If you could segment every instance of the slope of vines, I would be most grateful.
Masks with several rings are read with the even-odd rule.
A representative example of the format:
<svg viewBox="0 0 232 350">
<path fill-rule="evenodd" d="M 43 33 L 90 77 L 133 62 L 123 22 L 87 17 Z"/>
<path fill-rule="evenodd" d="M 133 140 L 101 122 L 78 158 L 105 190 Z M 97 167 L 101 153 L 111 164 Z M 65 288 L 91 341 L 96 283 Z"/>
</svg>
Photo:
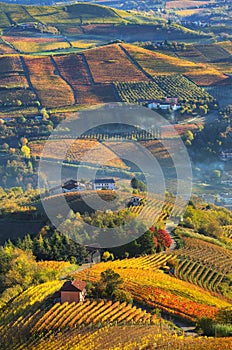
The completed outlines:
<svg viewBox="0 0 232 350">
<path fill-rule="evenodd" d="M 232 297 L 232 294 L 230 290 L 232 267 L 232 252 L 216 245 L 198 239 L 187 237 L 183 237 L 184 247 L 176 252 L 176 255 L 178 263 L 175 270 L 175 274 L 177 277 L 189 282 L 193 283 L 208 290 L 222 294 L 228 297 Z"/>
</svg>

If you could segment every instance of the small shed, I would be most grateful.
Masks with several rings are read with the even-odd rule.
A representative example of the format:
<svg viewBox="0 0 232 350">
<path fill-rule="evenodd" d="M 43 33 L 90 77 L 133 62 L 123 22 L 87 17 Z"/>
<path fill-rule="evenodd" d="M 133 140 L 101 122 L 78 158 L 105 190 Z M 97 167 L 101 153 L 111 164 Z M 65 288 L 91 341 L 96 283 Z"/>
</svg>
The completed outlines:
<svg viewBox="0 0 232 350">
<path fill-rule="evenodd" d="M 78 280 L 74 280 L 72 281 L 66 281 L 63 285 L 60 290 L 54 293 L 53 298 L 55 302 L 62 302 L 60 303 L 69 302 L 80 302 L 85 300 L 86 292 L 86 282 Z"/>
</svg>

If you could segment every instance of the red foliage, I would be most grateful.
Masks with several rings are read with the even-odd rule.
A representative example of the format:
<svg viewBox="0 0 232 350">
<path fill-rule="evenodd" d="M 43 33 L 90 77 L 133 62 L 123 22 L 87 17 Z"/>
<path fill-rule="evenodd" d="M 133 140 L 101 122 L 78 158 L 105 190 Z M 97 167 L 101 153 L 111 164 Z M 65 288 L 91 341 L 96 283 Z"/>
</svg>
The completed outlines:
<svg viewBox="0 0 232 350">
<path fill-rule="evenodd" d="M 163 229 L 159 229 L 157 233 L 158 233 L 157 237 L 158 241 L 162 246 L 166 248 L 170 247 L 170 246 L 172 242 L 172 240 L 169 233 L 165 230 Z"/>
</svg>

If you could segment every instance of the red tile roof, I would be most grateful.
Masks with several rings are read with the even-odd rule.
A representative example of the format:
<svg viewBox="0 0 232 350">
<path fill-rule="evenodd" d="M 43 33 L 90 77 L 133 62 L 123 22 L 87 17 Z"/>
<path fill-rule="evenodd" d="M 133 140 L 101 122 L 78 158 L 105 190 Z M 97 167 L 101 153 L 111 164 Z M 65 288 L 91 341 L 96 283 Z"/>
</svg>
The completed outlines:
<svg viewBox="0 0 232 350">
<path fill-rule="evenodd" d="M 83 291 L 83 290 L 86 286 L 86 282 L 81 281 L 77 280 L 72 280 L 74 281 L 68 281 L 64 283 L 60 290 L 61 292 L 64 291 Z"/>
</svg>

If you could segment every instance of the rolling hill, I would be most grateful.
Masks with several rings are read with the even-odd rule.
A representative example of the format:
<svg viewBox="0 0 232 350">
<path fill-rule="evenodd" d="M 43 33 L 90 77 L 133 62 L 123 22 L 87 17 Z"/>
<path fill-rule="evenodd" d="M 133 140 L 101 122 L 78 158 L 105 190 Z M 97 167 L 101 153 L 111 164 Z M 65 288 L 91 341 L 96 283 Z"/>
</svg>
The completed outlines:
<svg viewBox="0 0 232 350">
<path fill-rule="evenodd" d="M 79 54 L 51 55 L 43 56 L 21 55 L 0 55 L 1 76 L 0 89 L 0 106 L 3 111 L 13 107 L 17 109 L 36 107 L 56 108 L 60 107 L 97 104 L 124 100 L 119 95 L 114 83 L 147 82 L 157 82 L 163 94 L 168 96 L 172 92 L 167 89 L 166 83 L 159 79 L 159 76 L 166 76 L 182 74 L 188 79 L 186 88 L 182 89 L 184 94 L 187 88 L 192 98 L 197 99 L 207 99 L 209 95 L 196 87 L 192 82 L 201 85 L 211 85 L 217 82 L 224 81 L 227 77 L 222 73 L 213 68 L 201 63 L 197 63 L 140 48 L 136 46 L 127 44 L 111 44 L 87 50 Z M 171 85 L 178 87 L 179 79 L 175 78 Z M 183 99 L 180 89 L 179 100 Z"/>
</svg>

